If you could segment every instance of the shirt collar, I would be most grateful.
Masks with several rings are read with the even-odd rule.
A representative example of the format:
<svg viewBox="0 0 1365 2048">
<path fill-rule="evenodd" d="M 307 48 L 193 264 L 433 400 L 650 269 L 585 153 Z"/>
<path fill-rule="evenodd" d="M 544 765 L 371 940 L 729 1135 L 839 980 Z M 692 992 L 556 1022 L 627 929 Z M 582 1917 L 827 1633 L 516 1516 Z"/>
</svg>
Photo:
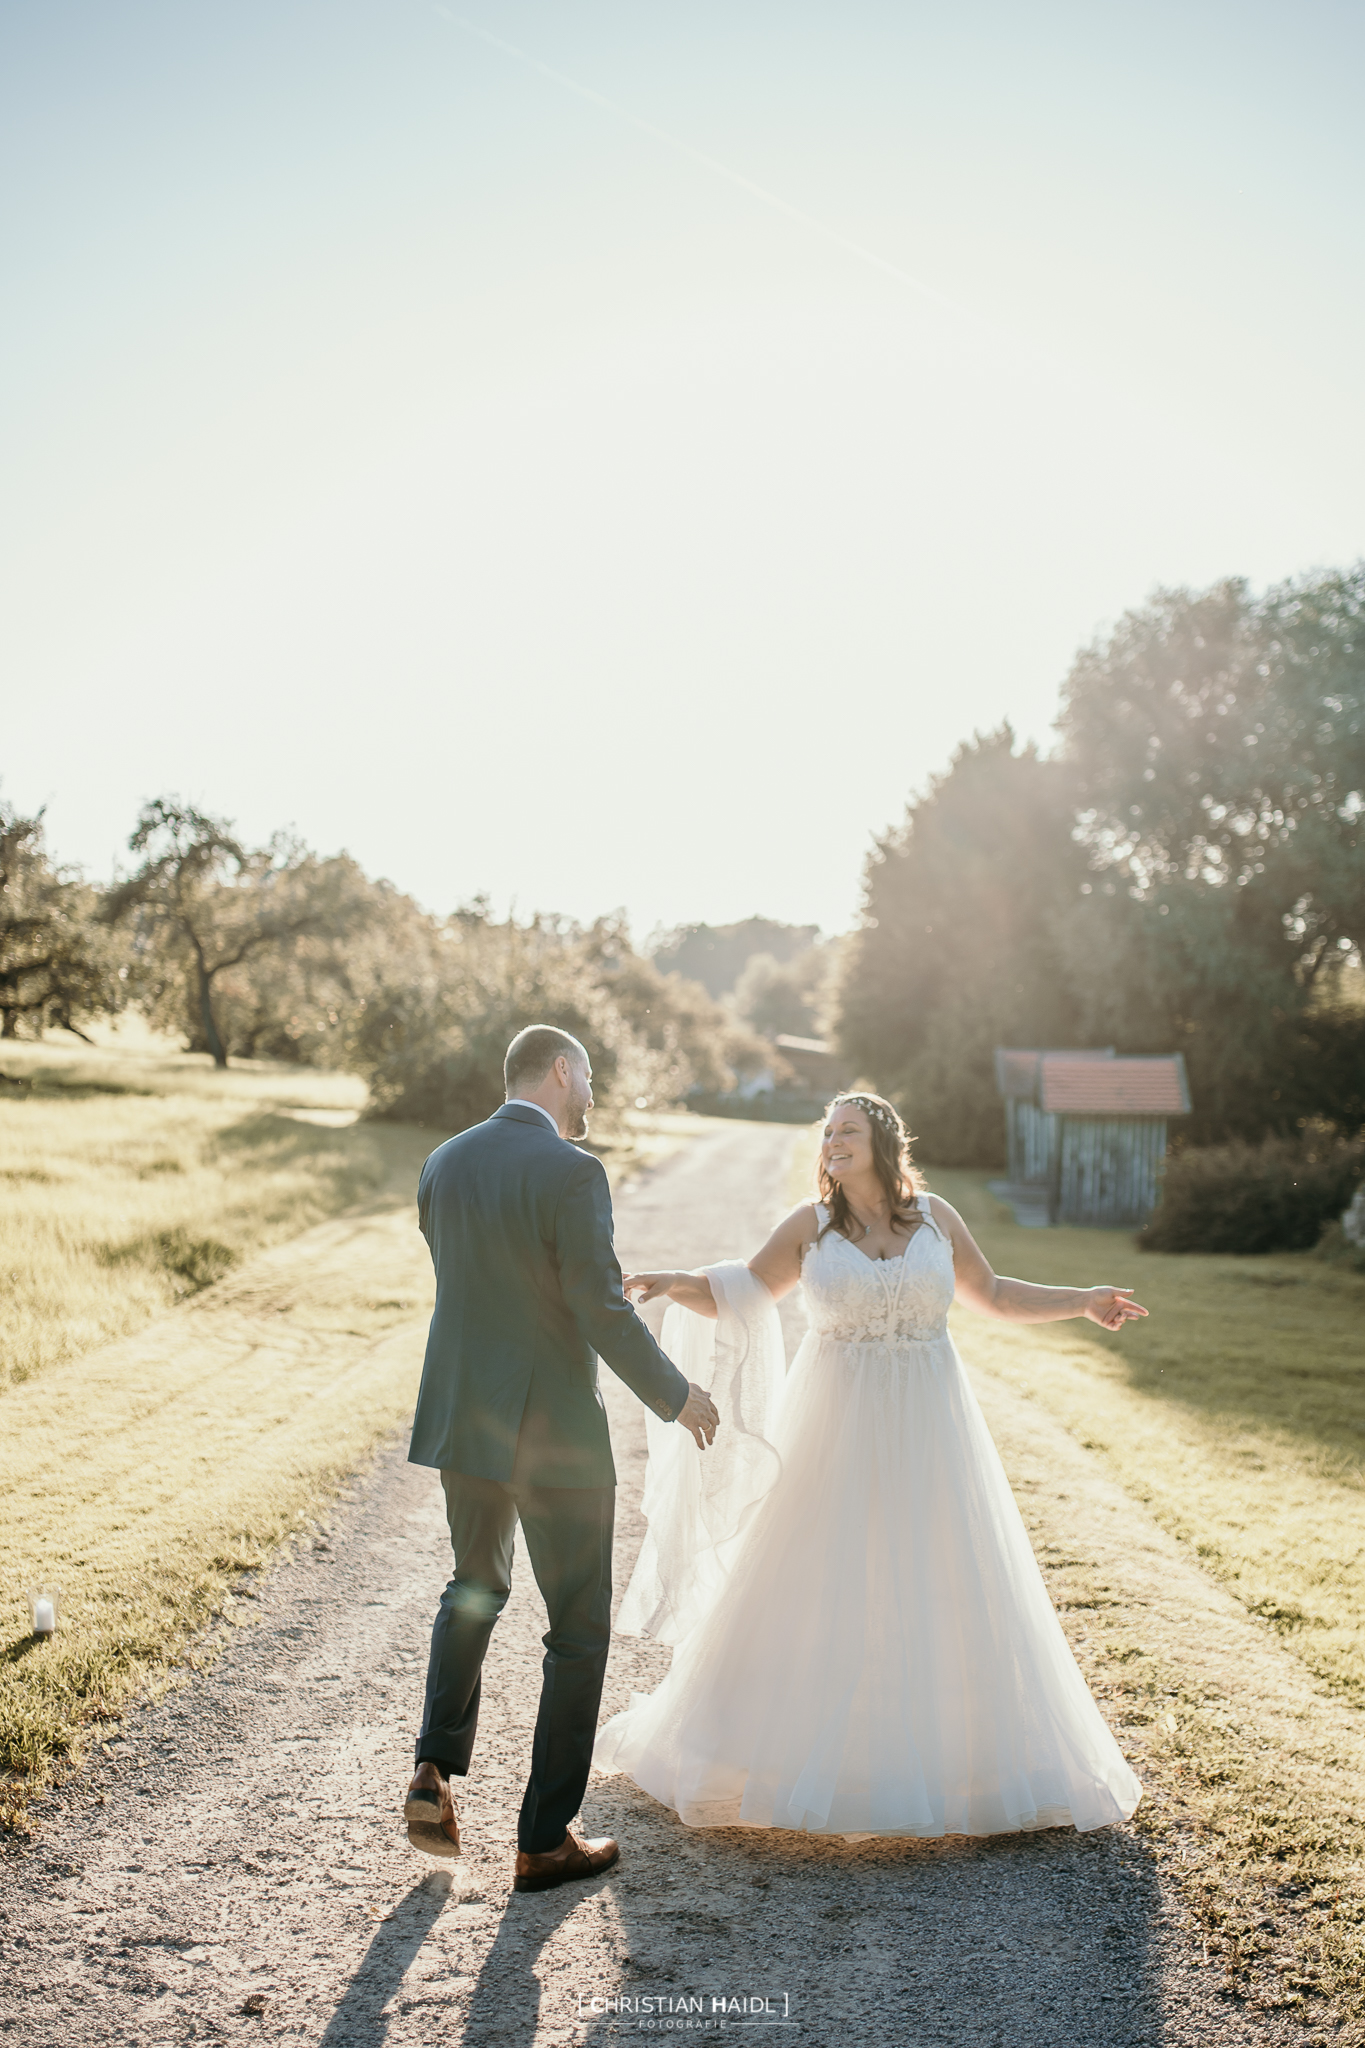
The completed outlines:
<svg viewBox="0 0 1365 2048">
<path fill-rule="evenodd" d="M 508 1106 L 517 1106 L 522 1108 L 535 1110 L 544 1117 L 557 1137 L 560 1134 L 556 1118 L 542 1105 L 524 1098 L 508 1097 L 507 1102 Z"/>
</svg>

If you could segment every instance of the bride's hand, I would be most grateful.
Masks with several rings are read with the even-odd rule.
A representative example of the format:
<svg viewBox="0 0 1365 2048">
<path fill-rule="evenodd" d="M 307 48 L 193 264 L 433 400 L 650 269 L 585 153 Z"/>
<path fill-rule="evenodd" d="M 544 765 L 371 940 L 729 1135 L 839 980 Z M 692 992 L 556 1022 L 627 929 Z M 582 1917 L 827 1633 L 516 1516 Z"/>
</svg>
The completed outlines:
<svg viewBox="0 0 1365 2048">
<path fill-rule="evenodd" d="M 1144 1307 L 1131 1299 L 1132 1289 L 1099 1286 L 1088 1289 L 1084 1315 L 1106 1329 L 1119 1331 L 1128 1320 L 1144 1317 L 1149 1313 Z"/>
<path fill-rule="evenodd" d="M 710 1282 L 705 1273 L 673 1271 L 634 1274 L 624 1277 L 623 1286 L 627 1298 L 638 1289 L 637 1307 L 662 1298 L 668 1299 L 701 1316 L 714 1319 L 718 1312 Z"/>
<path fill-rule="evenodd" d="M 676 1272 L 653 1272 L 627 1275 L 623 1281 L 624 1292 L 629 1297 L 639 1290 L 637 1307 L 661 1298 L 669 1298 L 672 1284 L 680 1277 Z"/>
</svg>

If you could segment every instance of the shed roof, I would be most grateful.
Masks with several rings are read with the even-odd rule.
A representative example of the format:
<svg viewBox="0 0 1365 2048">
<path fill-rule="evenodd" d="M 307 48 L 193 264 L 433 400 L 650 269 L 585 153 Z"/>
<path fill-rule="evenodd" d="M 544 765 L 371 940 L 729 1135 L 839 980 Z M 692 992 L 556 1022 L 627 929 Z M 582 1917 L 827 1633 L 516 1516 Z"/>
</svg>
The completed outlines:
<svg viewBox="0 0 1365 2048">
<path fill-rule="evenodd" d="M 1191 1106 L 1183 1058 L 1180 1054 L 1153 1057 L 1085 1058 L 1062 1052 L 1041 1055 L 1037 1101 L 1044 1111 L 1074 1115 L 1118 1117 L 1165 1117 L 1188 1114 Z"/>
<path fill-rule="evenodd" d="M 995 1065 L 998 1090 L 1003 1096 L 1031 1100 L 1036 1098 L 1040 1074 L 1040 1062 L 1047 1057 L 1060 1057 L 1078 1061 L 1109 1060 L 1114 1059 L 1114 1047 L 1051 1053 L 1041 1049 L 995 1048 Z"/>
</svg>

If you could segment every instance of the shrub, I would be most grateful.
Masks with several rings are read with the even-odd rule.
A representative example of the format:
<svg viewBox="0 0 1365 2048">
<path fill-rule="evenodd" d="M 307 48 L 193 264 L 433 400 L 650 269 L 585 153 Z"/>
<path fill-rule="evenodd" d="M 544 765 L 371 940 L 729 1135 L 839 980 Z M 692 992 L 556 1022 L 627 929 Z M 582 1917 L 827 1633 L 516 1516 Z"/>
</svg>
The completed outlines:
<svg viewBox="0 0 1365 2048">
<path fill-rule="evenodd" d="M 144 1235 L 121 1245 L 106 1247 L 101 1254 L 102 1262 L 110 1266 L 138 1263 L 160 1268 L 169 1276 L 178 1294 L 189 1295 L 216 1284 L 236 1264 L 237 1254 L 234 1249 L 214 1238 L 198 1237 L 181 1225 L 171 1229 Z"/>
<path fill-rule="evenodd" d="M 1240 1142 L 1179 1152 L 1167 1160 L 1160 1208 L 1137 1238 L 1141 1248 L 1160 1251 L 1249 1254 L 1313 1248 L 1328 1223 L 1341 1216 L 1365 1170 L 1365 1145 L 1324 1131 L 1310 1131 L 1297 1139 L 1268 1138 L 1257 1146 Z"/>
<path fill-rule="evenodd" d="M 553 1022 L 581 1039 L 592 1057 L 594 1093 L 604 1116 L 593 1123 L 597 1133 L 632 1102 L 657 1107 L 677 1102 L 694 1086 L 723 1087 L 734 1079 L 730 1063 L 751 1057 L 754 1041 L 697 985 L 664 975 L 634 953 L 620 924 L 604 919 L 586 931 L 555 919 L 496 923 L 477 905 L 417 935 L 408 955 L 389 964 L 389 985 L 373 991 L 349 1026 L 348 1063 L 369 1083 L 372 1115 L 456 1132 L 490 1115 L 503 1100 L 502 1061 L 508 1041 L 527 1022 Z"/>
</svg>

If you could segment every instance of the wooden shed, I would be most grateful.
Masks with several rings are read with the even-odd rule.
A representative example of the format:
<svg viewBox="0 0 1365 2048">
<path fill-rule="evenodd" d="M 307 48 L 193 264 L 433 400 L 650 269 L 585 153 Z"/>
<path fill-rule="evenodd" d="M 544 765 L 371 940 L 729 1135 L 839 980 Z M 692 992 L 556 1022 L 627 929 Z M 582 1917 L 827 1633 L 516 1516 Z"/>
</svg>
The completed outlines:
<svg viewBox="0 0 1365 2048">
<path fill-rule="evenodd" d="M 1036 1208 L 1036 1221 L 1116 1227 L 1141 1225 L 1155 1207 L 1169 1119 L 1191 1111 L 1183 1056 L 1117 1057 L 1112 1048 L 1084 1051 L 998 1048 L 995 1055 L 997 1084 L 1005 1102 L 1009 1167 L 1008 1197 L 1020 1208 Z"/>
</svg>

